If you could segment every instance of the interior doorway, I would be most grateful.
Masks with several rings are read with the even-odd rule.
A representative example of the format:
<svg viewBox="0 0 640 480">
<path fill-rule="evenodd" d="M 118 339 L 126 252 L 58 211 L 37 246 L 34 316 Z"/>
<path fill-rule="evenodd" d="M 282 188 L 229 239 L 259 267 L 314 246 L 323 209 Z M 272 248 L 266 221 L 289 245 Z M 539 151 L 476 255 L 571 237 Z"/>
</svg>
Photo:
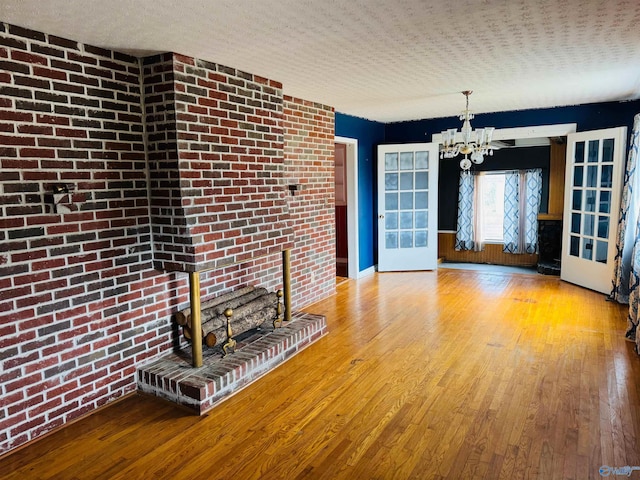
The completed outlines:
<svg viewBox="0 0 640 480">
<path fill-rule="evenodd" d="M 358 184 L 357 180 L 358 152 L 358 139 L 343 137 L 335 137 L 336 158 L 336 189 L 335 193 L 336 205 L 336 274 L 341 277 L 358 278 L 359 273 L 358 222 Z"/>
<path fill-rule="evenodd" d="M 336 266 L 336 276 L 341 277 L 348 277 L 348 236 L 347 213 L 347 163 L 346 159 L 347 153 L 347 145 L 342 143 L 335 143 L 335 161 L 334 165 L 335 171 L 335 224 Z"/>
<path fill-rule="evenodd" d="M 444 258 L 449 262 L 473 262 L 506 265 L 521 265 L 538 263 L 538 268 L 543 267 L 543 274 L 559 274 L 559 265 L 562 223 L 564 206 L 565 166 L 565 156 L 566 144 L 558 144 L 551 140 L 552 152 L 549 169 L 549 178 L 544 181 L 548 184 L 548 213 L 538 214 L 538 229 L 545 234 L 539 237 L 540 245 L 540 255 L 515 255 L 503 253 L 501 244 L 486 244 L 483 252 L 456 251 L 454 247 L 456 234 L 455 225 L 451 228 L 439 230 L 439 256 Z M 537 144 L 539 139 L 552 139 L 565 138 L 576 131 L 578 124 L 572 123 L 496 129 L 493 137 L 494 143 L 503 144 L 500 148 L 509 148 Z M 433 142 L 442 143 L 442 135 L 438 133 L 432 136 Z M 454 159 L 454 171 L 459 173 L 458 159 Z M 543 266 L 540 262 L 541 259 L 549 260 Z M 450 188 L 444 188 L 440 191 L 450 191 Z M 441 166 L 446 165 L 442 160 Z M 549 224 L 553 224 L 551 229 Z"/>
</svg>

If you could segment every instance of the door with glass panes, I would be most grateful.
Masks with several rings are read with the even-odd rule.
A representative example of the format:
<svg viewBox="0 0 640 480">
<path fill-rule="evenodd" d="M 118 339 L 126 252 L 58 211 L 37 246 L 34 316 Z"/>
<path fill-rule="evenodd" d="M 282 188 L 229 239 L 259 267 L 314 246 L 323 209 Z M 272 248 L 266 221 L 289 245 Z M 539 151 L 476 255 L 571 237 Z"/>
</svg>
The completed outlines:
<svg viewBox="0 0 640 480">
<path fill-rule="evenodd" d="M 438 145 L 434 143 L 413 144 L 381 145 L 378 149 L 378 271 L 389 271 L 431 270 L 437 268 L 437 193 L 438 171 Z"/>
<path fill-rule="evenodd" d="M 619 216 L 626 143 L 626 127 L 569 134 L 567 140 L 565 201 L 563 223 L 563 238 L 561 268 L 561 279 L 606 294 L 611 291 L 615 251 L 615 241 Z"/>
</svg>

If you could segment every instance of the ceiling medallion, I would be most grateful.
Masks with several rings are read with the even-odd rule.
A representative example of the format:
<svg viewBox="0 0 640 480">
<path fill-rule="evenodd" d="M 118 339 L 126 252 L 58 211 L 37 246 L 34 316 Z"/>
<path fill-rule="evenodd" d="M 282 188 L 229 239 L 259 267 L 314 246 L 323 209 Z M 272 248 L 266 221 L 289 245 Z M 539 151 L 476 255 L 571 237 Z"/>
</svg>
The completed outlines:
<svg viewBox="0 0 640 480">
<path fill-rule="evenodd" d="M 469 110 L 469 96 L 473 91 L 462 91 L 466 98 L 466 108 L 459 117 L 463 122 L 459 136 L 456 128 L 446 130 L 442 132 L 443 143 L 440 153 L 440 158 L 453 158 L 460 154 L 465 156 L 460 162 L 461 169 L 467 171 L 474 164 L 479 164 L 483 162 L 485 155 L 493 155 L 493 149 L 491 143 L 494 127 L 479 128 L 475 132 L 471 127 L 470 121 L 475 117 Z M 460 141 L 456 142 L 456 135 Z"/>
</svg>

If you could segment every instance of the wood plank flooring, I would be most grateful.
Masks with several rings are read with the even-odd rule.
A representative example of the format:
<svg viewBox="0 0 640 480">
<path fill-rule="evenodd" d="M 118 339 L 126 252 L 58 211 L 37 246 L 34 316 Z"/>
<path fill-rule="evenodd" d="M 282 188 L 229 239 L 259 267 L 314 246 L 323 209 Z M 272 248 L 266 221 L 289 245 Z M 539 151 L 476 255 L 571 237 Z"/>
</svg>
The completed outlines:
<svg viewBox="0 0 640 480">
<path fill-rule="evenodd" d="M 600 466 L 640 466 L 640 359 L 624 339 L 626 307 L 605 300 L 602 295 L 548 277 L 442 269 L 436 272 L 378 274 L 340 284 L 336 295 L 306 309 L 327 316 L 330 334 L 200 418 L 160 400 L 136 395 L 110 406 L 0 460 L 0 477 L 8 479 L 227 479 L 598 479 Z"/>
</svg>

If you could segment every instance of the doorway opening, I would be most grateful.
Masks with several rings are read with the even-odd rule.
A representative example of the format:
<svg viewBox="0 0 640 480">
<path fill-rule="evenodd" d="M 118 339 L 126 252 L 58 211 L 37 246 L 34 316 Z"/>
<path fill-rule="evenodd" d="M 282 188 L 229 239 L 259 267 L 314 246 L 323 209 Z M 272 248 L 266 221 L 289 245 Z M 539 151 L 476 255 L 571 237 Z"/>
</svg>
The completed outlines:
<svg viewBox="0 0 640 480">
<path fill-rule="evenodd" d="M 500 149 L 518 151 L 523 147 L 540 148 L 544 145 L 549 145 L 549 163 L 543 180 L 545 187 L 547 201 L 546 210 L 538 214 L 538 229 L 539 255 L 515 255 L 503 253 L 502 242 L 493 243 L 490 238 L 481 252 L 455 250 L 455 225 L 447 223 L 447 230 L 441 229 L 438 234 L 439 244 L 438 256 L 446 262 L 485 263 L 504 265 L 536 265 L 539 269 L 542 263 L 554 265 L 557 259 L 559 265 L 561 238 L 561 229 L 564 206 L 564 201 L 566 142 L 567 135 L 576 132 L 576 123 L 497 129 L 494 133 L 493 144 Z M 532 168 L 531 162 L 525 159 L 526 155 L 518 154 L 513 163 L 495 165 L 496 171 L 500 168 L 507 170 L 514 168 Z M 460 173 L 457 158 L 452 165 L 446 165 L 446 171 L 451 175 Z M 433 142 L 442 142 L 441 134 L 434 134 Z M 523 167 L 524 162 L 531 167 Z M 445 214 L 451 213 L 447 210 Z"/>
<path fill-rule="evenodd" d="M 336 189 L 335 193 L 336 217 L 336 276 L 346 278 L 358 278 L 359 270 L 358 224 L 358 182 L 357 178 L 358 164 L 358 139 L 343 137 L 335 137 L 335 169 Z"/>
</svg>

